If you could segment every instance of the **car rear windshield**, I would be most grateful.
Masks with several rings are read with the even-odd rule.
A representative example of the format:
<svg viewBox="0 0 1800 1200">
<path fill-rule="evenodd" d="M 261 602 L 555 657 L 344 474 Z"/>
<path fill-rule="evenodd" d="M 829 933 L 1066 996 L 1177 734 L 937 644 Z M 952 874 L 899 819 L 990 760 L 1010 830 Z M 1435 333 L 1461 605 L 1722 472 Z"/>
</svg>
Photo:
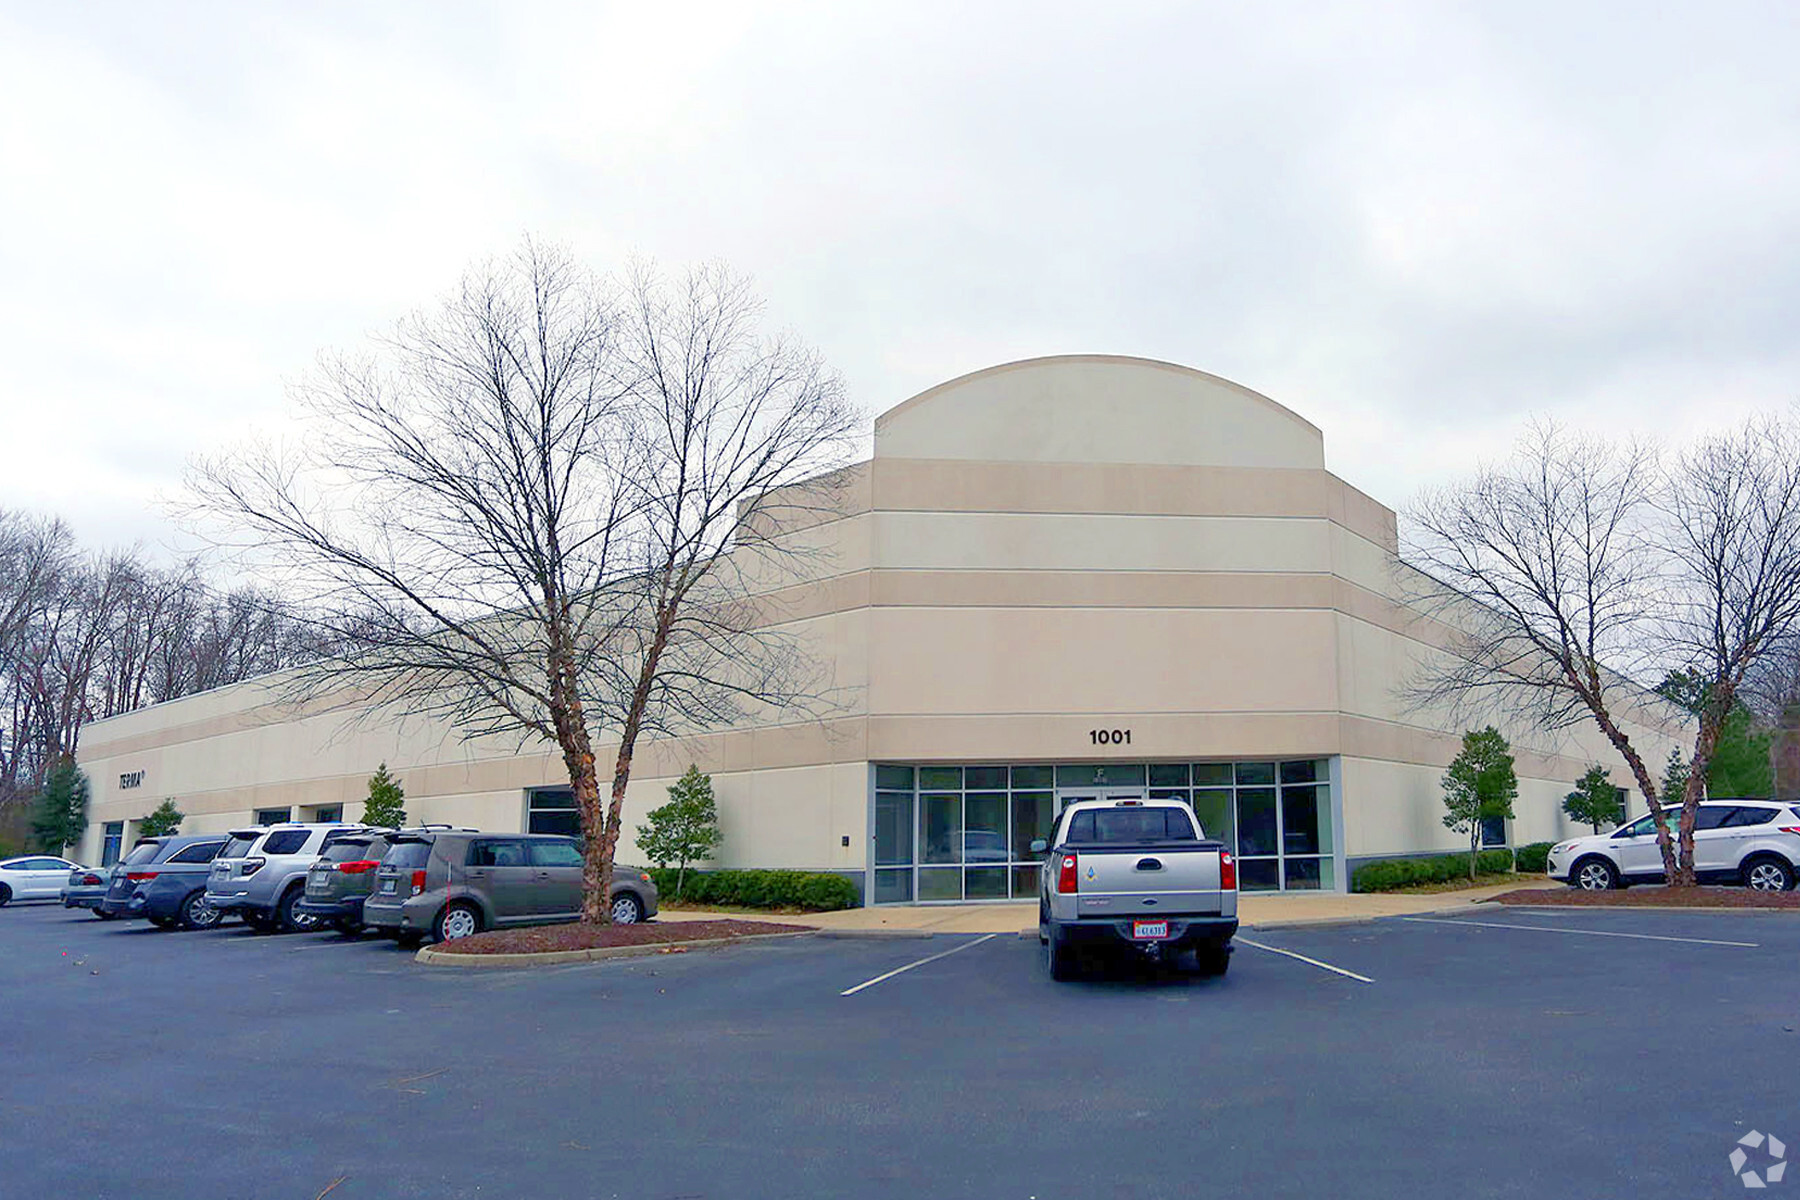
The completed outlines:
<svg viewBox="0 0 1800 1200">
<path fill-rule="evenodd" d="M 379 853 L 371 850 L 371 841 L 364 839 L 341 839 L 326 846 L 323 853 L 323 860 L 331 862 L 365 861 L 372 857 L 380 858 Z"/>
<path fill-rule="evenodd" d="M 216 857 L 229 859 L 246 857 L 255 842 L 258 835 L 233 835 Z"/>
<path fill-rule="evenodd" d="M 125 866 L 133 866 L 148 863 L 154 860 L 161 846 L 160 842 L 141 843 L 132 849 L 123 861 Z"/>
<path fill-rule="evenodd" d="M 268 835 L 263 844 L 263 853 L 270 855 L 286 855 L 298 853 L 304 848 L 310 836 L 309 831 L 302 829 L 276 831 Z"/>
<path fill-rule="evenodd" d="M 1170 807 L 1149 808 L 1131 807 L 1078 812 L 1072 817 L 1065 841 L 1071 845 L 1098 845 L 1197 840 L 1191 819 L 1181 809 Z"/>
<path fill-rule="evenodd" d="M 409 841 L 397 841 L 387 852 L 381 860 L 384 866 L 392 866 L 407 869 L 416 869 L 425 866 L 429 859 L 431 850 L 431 843 L 424 841 Z"/>
</svg>

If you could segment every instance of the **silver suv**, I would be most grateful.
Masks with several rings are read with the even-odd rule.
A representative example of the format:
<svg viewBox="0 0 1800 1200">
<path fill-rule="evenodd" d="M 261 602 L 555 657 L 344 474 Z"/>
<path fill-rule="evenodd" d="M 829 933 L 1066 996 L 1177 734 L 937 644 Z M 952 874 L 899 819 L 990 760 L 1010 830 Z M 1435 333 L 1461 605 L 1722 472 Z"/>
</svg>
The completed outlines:
<svg viewBox="0 0 1800 1200">
<path fill-rule="evenodd" d="M 489 928 L 579 920 L 583 893 L 583 857 L 575 840 L 561 835 L 478 833 L 463 831 L 404 831 L 391 835 L 390 846 L 375 873 L 375 887 L 363 904 L 362 920 L 371 930 L 411 942 L 429 934 L 441 941 L 466 936 Z M 624 925 L 655 916 L 659 897 L 650 876 L 638 868 L 615 865 L 609 899 L 613 920 Z"/>
<path fill-rule="evenodd" d="M 223 913 L 241 915 L 247 924 L 263 932 L 284 931 L 311 928 L 316 922 L 294 908 L 303 897 L 307 871 L 328 846 L 340 838 L 368 831 L 366 826 L 339 823 L 321 824 L 286 823 L 232 830 L 228 842 L 213 861 L 206 888 L 206 902 Z"/>
</svg>

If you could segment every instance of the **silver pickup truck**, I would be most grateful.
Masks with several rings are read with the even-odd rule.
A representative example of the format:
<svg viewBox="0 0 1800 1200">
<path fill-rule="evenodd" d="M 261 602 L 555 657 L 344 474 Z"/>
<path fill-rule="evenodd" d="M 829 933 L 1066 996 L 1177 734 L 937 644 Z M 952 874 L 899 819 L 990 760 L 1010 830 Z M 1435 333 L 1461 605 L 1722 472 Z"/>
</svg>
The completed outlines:
<svg viewBox="0 0 1800 1200">
<path fill-rule="evenodd" d="M 1172 800 L 1077 801 L 1062 812 L 1051 839 L 1033 842 L 1034 852 L 1049 851 L 1040 871 L 1039 933 L 1051 977 L 1060 981 L 1074 977 L 1082 948 L 1126 947 L 1161 960 L 1191 949 L 1202 974 L 1221 975 L 1227 971 L 1238 924 L 1236 867 L 1225 844 L 1207 839 L 1188 805 Z"/>
</svg>

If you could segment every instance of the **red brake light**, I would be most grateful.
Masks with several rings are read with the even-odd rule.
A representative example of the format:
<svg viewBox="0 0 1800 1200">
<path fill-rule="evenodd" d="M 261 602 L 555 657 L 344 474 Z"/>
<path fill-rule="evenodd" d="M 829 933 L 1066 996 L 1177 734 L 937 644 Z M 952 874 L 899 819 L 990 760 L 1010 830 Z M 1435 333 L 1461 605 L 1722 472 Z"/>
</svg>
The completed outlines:
<svg viewBox="0 0 1800 1200">
<path fill-rule="evenodd" d="M 335 865 L 335 870 L 344 873 L 357 874 L 364 873 L 374 870 L 380 865 L 378 860 L 356 860 L 339 863 Z"/>
<path fill-rule="evenodd" d="M 129 881 L 138 882 L 147 881 L 156 878 L 159 873 L 155 871 L 146 871 L 144 872 L 128 872 L 126 877 Z"/>
<path fill-rule="evenodd" d="M 85 885 L 98 885 L 104 882 L 101 876 L 91 873 L 84 876 L 82 883 Z"/>
<path fill-rule="evenodd" d="M 427 871 L 420 869 L 412 871 L 411 880 L 412 895 L 420 895 L 425 889 Z"/>
<path fill-rule="evenodd" d="M 1237 886 L 1236 867 L 1233 855 L 1228 851 L 1220 851 L 1220 860 L 1221 886 L 1222 890 L 1235 890 Z"/>
<path fill-rule="evenodd" d="M 1061 856 L 1056 892 L 1062 894 L 1074 893 L 1078 891 L 1077 862 L 1077 856 L 1072 853 Z"/>
<path fill-rule="evenodd" d="M 1793 835 L 1800 835 L 1800 825 L 1794 826 L 1786 826 L 1778 827 L 1781 832 Z"/>
</svg>

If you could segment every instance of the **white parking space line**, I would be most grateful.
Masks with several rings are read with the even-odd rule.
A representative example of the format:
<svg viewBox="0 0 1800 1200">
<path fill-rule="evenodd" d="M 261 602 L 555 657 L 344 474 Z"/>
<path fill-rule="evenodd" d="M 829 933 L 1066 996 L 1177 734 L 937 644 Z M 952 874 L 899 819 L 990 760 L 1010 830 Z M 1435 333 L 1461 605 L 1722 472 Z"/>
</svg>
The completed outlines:
<svg viewBox="0 0 1800 1200">
<path fill-rule="evenodd" d="M 989 934 L 939 953 L 913 962 L 860 983 L 840 993 L 842 997 L 847 997 L 913 969 L 939 960 L 987 941 L 1001 935 L 997 934 Z"/>
<path fill-rule="evenodd" d="M 1251 940 L 1240 935 L 1235 940 L 1240 943 L 1273 953 L 1295 959 L 1330 972 L 1362 982 L 1373 984 L 1374 980 L 1361 974 L 1290 951 Z"/>
<path fill-rule="evenodd" d="M 1402 917 L 1403 921 L 1486 928 L 1522 930 L 1572 935 L 1581 935 L 1744 948 L 1759 948 L 1759 943 L 1608 931 L 1603 931 L 1545 926 L 1417 917 Z"/>
</svg>

